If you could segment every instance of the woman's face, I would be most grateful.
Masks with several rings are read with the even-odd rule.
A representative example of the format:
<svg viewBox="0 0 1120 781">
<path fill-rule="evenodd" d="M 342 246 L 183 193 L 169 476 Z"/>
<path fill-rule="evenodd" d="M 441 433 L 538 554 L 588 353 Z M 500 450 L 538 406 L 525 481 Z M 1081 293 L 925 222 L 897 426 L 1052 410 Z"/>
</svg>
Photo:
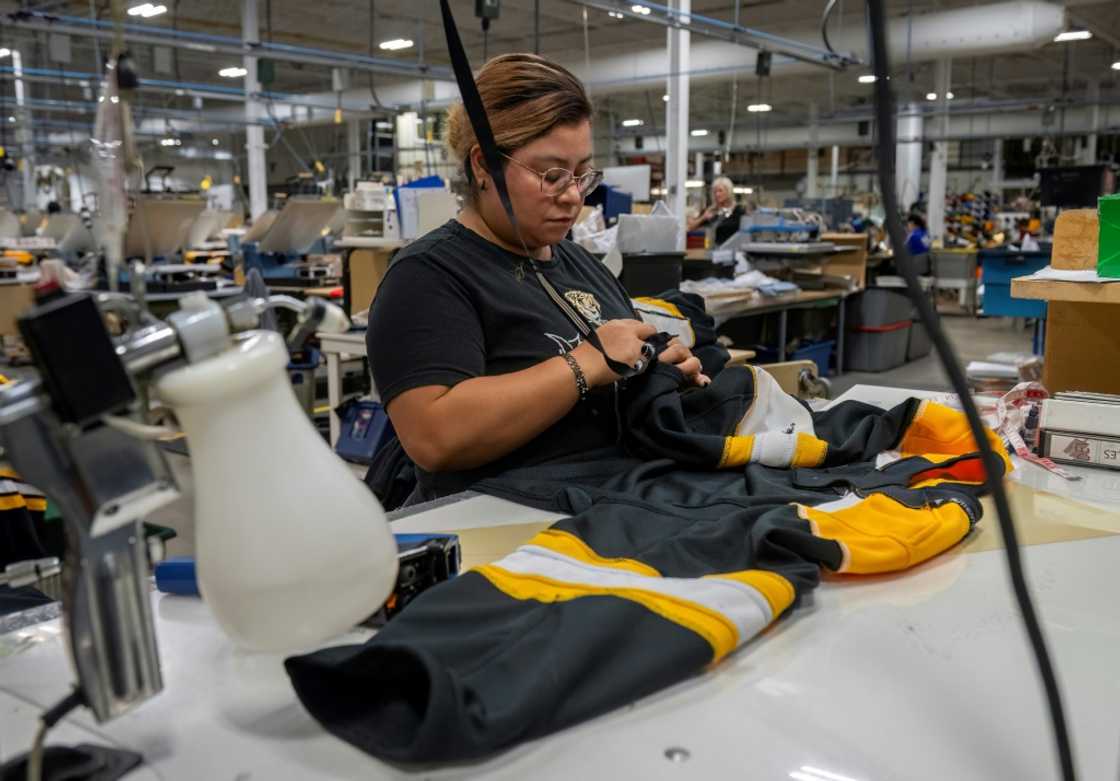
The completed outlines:
<svg viewBox="0 0 1120 781">
<path fill-rule="evenodd" d="M 585 120 L 579 123 L 557 126 L 547 134 L 514 152 L 505 168 L 506 181 L 522 237 L 531 250 L 558 243 L 567 233 L 578 216 L 584 203 L 575 181 L 559 194 L 542 193 L 541 178 L 534 171 L 542 173 L 553 167 L 567 169 L 577 177 L 591 169 L 593 145 L 590 120 Z M 480 195 L 480 206 L 487 224 L 509 244 L 516 246 L 519 242 L 509 223 L 492 182 Z"/>
<path fill-rule="evenodd" d="M 722 207 L 730 204 L 731 198 L 731 193 L 728 189 L 725 184 L 721 183 L 714 186 L 713 191 L 714 197 L 717 204 Z"/>
</svg>

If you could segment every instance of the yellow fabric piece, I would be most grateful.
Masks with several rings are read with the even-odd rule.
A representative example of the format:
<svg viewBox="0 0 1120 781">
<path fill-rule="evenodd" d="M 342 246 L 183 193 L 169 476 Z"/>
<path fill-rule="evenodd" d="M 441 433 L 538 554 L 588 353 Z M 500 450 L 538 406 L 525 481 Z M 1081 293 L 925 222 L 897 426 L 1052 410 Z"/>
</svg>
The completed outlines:
<svg viewBox="0 0 1120 781">
<path fill-rule="evenodd" d="M 917 455 L 933 459 L 929 454 L 945 454 L 956 456 L 977 452 L 978 446 L 969 428 L 967 419 L 964 413 L 925 399 L 898 446 L 903 457 Z M 999 435 L 985 427 L 986 438 L 1004 463 L 1005 474 L 1009 473 L 1013 467 Z"/>
<path fill-rule="evenodd" d="M 570 533 L 555 529 L 548 529 L 533 537 L 527 544 L 538 546 L 586 563 L 598 566 L 627 571 L 649 577 L 661 577 L 661 572 L 643 562 L 626 558 L 609 558 L 601 557 L 582 540 Z"/>
<path fill-rule="evenodd" d="M 793 585 L 789 580 L 777 573 L 759 569 L 705 576 L 711 578 L 722 579 L 735 581 L 749 586 L 760 592 L 766 599 L 770 606 L 772 615 L 774 619 L 781 615 L 793 602 L 796 594 Z"/>
<path fill-rule="evenodd" d="M 754 435 L 738 436 L 726 436 L 720 461 L 717 465 L 718 469 L 743 466 L 749 462 L 753 451 Z"/>
<path fill-rule="evenodd" d="M 827 442 L 805 432 L 798 432 L 796 436 L 796 444 L 791 467 L 816 467 L 822 464 L 826 458 L 828 447 Z"/>
<path fill-rule="evenodd" d="M 14 494 L 0 495 L 0 511 L 26 508 L 36 511 L 44 511 L 46 506 L 45 498 L 37 497 L 26 497 L 22 494 L 18 493 L 12 493 Z"/>
<path fill-rule="evenodd" d="M 639 297 L 634 299 L 637 302 L 665 312 L 675 317 L 688 320 L 676 305 L 664 300 L 653 297 Z"/>
<path fill-rule="evenodd" d="M 843 509 L 827 512 L 799 504 L 799 515 L 810 522 L 812 532 L 817 536 L 839 542 L 844 550 L 844 561 L 838 571 L 856 574 L 882 573 L 906 569 L 927 560 L 960 542 L 970 530 L 969 517 L 964 509 L 955 503 L 948 502 L 938 507 L 910 508 L 883 494 L 872 494 L 864 500 Z"/>
<path fill-rule="evenodd" d="M 713 662 L 718 661 L 737 647 L 739 640 L 738 630 L 730 620 L 718 613 L 694 602 L 667 595 L 629 588 L 615 589 L 557 581 L 543 576 L 514 573 L 495 565 L 486 565 L 475 570 L 506 595 L 519 600 L 533 600 L 545 603 L 562 602 L 589 596 L 612 596 L 637 603 L 666 619 L 701 636 L 713 649 Z"/>
</svg>

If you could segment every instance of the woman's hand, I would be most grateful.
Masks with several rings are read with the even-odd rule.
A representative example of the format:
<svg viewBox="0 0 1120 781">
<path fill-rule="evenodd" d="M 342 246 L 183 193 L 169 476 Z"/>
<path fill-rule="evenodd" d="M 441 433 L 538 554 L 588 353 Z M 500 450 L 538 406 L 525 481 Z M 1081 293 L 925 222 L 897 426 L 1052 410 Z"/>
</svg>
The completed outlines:
<svg viewBox="0 0 1120 781">
<path fill-rule="evenodd" d="M 711 383 L 711 379 L 702 373 L 702 366 L 700 360 L 694 356 L 688 348 L 674 338 L 658 358 L 661 362 L 673 365 L 684 374 L 687 379 L 694 384 L 703 387 Z"/>
<path fill-rule="evenodd" d="M 652 325 L 637 320 L 625 319 L 607 321 L 595 331 L 607 354 L 614 360 L 633 367 L 640 360 L 645 360 L 642 351 L 645 340 L 657 333 L 657 329 Z M 597 387 L 609 384 L 619 379 L 618 375 L 611 371 L 599 350 L 585 340 L 571 352 L 582 369 L 590 387 Z"/>
</svg>

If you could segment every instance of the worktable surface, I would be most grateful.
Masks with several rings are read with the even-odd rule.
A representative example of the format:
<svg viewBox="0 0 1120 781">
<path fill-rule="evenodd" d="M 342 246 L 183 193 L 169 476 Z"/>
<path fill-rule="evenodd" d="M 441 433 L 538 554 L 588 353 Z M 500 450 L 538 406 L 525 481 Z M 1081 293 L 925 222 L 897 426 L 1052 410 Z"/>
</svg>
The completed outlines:
<svg viewBox="0 0 1120 781">
<path fill-rule="evenodd" d="M 152 594 L 166 687 L 158 697 L 117 721 L 98 726 L 85 710 L 73 714 L 51 734 L 51 742 L 103 741 L 142 752 L 148 764 L 131 778 L 194 779 L 490 778 L 511 779 L 794 779 L 798 781 L 863 781 L 905 779 L 1050 779 L 1056 777 L 1049 723 L 1036 673 L 1008 584 L 995 516 L 989 510 L 975 533 L 960 546 L 906 573 L 873 577 L 828 576 L 801 608 L 711 670 L 632 705 L 478 763 L 436 768 L 394 766 L 377 761 L 324 733 L 299 705 L 281 668 L 281 656 L 238 652 L 218 630 L 204 603 L 196 599 Z M 1082 778 L 1115 778 L 1120 730 L 1120 678 L 1115 671 L 1116 648 L 1120 646 L 1120 613 L 1115 607 L 1120 541 L 1120 473 L 1074 468 L 1085 480 L 1072 484 L 1026 463 L 1018 467 L 1011 487 L 1027 568 L 1064 691 Z M 66 693 L 71 679 L 58 622 L 53 621 L 0 637 L 0 761 L 28 747 L 38 711 Z M 399 518 L 395 532 L 460 530 L 468 563 L 497 557 L 558 517 L 483 495 Z M 856 394 L 888 407 L 909 393 L 894 389 L 870 389 Z"/>
<path fill-rule="evenodd" d="M 1016 298 L 1089 303 L 1120 304 L 1120 282 L 1107 282 L 1099 283 L 1027 278 L 1022 277 L 1011 279 L 1011 295 Z"/>
</svg>

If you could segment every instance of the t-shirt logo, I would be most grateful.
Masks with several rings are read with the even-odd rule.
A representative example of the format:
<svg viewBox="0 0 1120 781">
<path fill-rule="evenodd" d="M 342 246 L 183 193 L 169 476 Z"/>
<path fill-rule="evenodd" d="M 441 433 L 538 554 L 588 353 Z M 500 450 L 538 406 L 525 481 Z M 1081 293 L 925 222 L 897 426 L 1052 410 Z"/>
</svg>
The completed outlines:
<svg viewBox="0 0 1120 781">
<path fill-rule="evenodd" d="M 599 303 L 593 294 L 587 292 L 576 290 L 570 290 L 564 293 L 564 298 L 577 309 L 580 314 L 591 324 L 596 326 L 601 325 L 601 308 Z"/>
</svg>

